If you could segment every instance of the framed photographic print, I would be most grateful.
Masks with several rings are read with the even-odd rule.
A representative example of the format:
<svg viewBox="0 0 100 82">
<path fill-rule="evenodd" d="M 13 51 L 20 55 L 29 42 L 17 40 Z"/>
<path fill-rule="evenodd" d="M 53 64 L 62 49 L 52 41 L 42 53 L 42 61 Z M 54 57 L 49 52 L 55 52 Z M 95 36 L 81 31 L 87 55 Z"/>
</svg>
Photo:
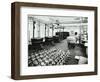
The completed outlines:
<svg viewBox="0 0 100 82">
<path fill-rule="evenodd" d="M 66 5 L 56 4 L 51 4 L 31 3 L 19 2 L 15 2 L 10 5 L 12 5 L 11 10 L 11 35 L 12 39 L 11 41 L 12 47 L 11 52 L 12 50 L 11 59 L 11 76 L 12 78 L 17 80 L 24 79 L 28 79 L 47 78 L 62 77 L 75 76 L 92 75 L 96 75 L 97 73 L 97 7 L 85 6 Z"/>
</svg>

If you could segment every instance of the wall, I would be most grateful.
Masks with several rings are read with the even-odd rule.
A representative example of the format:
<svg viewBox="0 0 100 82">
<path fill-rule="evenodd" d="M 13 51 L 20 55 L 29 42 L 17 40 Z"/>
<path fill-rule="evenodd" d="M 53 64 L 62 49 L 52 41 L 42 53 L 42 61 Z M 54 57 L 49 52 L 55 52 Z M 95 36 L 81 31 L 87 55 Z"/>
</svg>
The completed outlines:
<svg viewBox="0 0 100 82">
<path fill-rule="evenodd" d="M 0 82 L 17 82 L 14 80 L 10 79 L 10 73 L 11 67 L 10 69 L 11 63 L 10 59 L 11 61 L 11 2 L 16 1 L 14 0 L 1 0 L 0 3 L 0 11 L 1 9 L 0 16 Z M 99 14 L 98 18 L 98 22 L 100 22 L 100 0 L 15 0 L 18 1 L 24 1 L 29 2 L 27 1 L 34 2 L 45 3 L 60 4 L 76 5 L 83 5 L 94 6 L 98 6 L 99 9 L 98 16 Z M 74 82 L 72 81 L 79 82 L 87 82 L 91 81 L 96 82 L 100 82 L 100 72 L 99 70 L 99 75 L 95 76 L 97 75 L 91 76 L 87 76 L 71 77 L 56 78 L 44 79 L 32 80 L 28 80 L 28 82 L 53 82 L 51 81 L 57 82 L 55 81 L 60 82 Z M 100 56 L 100 50 L 98 53 L 99 56 L 98 57 L 99 60 Z M 100 29 L 98 27 L 98 33 L 100 34 Z M 98 47 L 99 45 L 98 49 L 100 48 L 100 44 L 98 43 Z M 23 80 L 22 82 L 27 82 L 27 80 Z M 100 38 L 98 38 L 98 42 L 100 41 Z M 99 67 L 100 70 L 100 63 L 98 67 Z M 98 61 L 99 63 L 100 61 L 100 60 Z M 19 82 L 21 82 L 20 80 Z M 100 25 L 98 26 L 99 27 Z"/>
</svg>

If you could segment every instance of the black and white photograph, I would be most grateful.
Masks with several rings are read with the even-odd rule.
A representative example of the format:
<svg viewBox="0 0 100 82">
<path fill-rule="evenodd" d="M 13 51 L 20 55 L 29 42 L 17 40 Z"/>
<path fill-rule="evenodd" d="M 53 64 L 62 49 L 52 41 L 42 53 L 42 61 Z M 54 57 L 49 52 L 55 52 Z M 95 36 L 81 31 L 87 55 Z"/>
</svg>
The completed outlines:
<svg viewBox="0 0 100 82">
<path fill-rule="evenodd" d="M 53 66 L 70 65 L 88 64 L 88 17 L 80 16 L 60 16 L 40 15 L 28 14 L 27 17 L 27 35 L 28 37 L 27 41 L 28 45 L 28 67 L 37 66 Z"/>
<path fill-rule="evenodd" d="M 12 63 L 12 78 L 17 79 L 26 79 L 47 78 L 62 77 L 73 76 L 94 75 L 98 74 L 97 73 L 97 22 L 97 7 L 81 6 L 70 5 L 44 4 L 34 3 L 14 2 L 16 3 L 12 3 L 12 57 L 11 55 Z"/>
</svg>

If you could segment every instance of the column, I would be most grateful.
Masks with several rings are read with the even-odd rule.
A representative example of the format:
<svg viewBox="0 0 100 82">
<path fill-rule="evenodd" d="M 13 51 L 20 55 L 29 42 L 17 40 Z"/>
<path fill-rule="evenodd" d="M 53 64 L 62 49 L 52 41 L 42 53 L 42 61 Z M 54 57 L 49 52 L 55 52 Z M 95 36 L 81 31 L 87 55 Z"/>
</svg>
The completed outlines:
<svg viewBox="0 0 100 82">
<path fill-rule="evenodd" d="M 35 26 L 36 22 L 34 20 L 33 22 L 33 38 L 34 38 Z"/>
</svg>

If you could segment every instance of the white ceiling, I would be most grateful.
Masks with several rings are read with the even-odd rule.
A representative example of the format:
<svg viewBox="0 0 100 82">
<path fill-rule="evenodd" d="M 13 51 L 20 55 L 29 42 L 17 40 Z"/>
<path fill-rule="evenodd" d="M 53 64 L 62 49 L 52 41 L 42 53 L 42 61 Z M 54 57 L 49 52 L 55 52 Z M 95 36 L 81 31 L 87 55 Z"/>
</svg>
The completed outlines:
<svg viewBox="0 0 100 82">
<path fill-rule="evenodd" d="M 48 23 L 53 23 L 66 24 L 79 24 L 83 22 L 85 19 L 87 21 L 88 18 L 87 17 L 83 17 L 69 16 L 58 16 L 60 17 L 56 16 L 38 16 L 34 15 L 36 16 L 33 15 L 29 15 L 29 18 L 33 18 L 33 20 L 41 21 L 39 22 L 50 24 Z"/>
</svg>

